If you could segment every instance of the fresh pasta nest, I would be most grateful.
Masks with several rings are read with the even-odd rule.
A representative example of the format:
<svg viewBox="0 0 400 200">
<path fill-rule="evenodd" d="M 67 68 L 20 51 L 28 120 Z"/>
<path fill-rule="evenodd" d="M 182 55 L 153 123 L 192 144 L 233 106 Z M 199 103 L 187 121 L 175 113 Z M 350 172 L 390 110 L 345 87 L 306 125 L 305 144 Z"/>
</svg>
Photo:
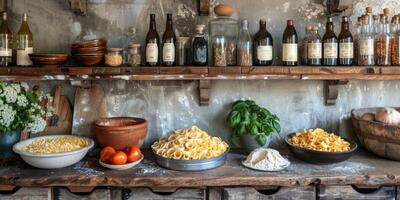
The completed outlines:
<svg viewBox="0 0 400 200">
<path fill-rule="evenodd" d="M 206 159 L 210 158 L 217 157 L 225 153 L 228 149 L 228 144 L 223 141 L 218 137 L 213 137 L 209 135 L 195 126 L 177 131 L 173 134 L 168 137 L 155 142 L 151 147 L 156 154 L 165 158 L 171 159 L 182 160 L 193 160 Z"/>
<path fill-rule="evenodd" d="M 68 152 L 83 148 L 89 145 L 89 141 L 83 138 L 78 137 L 66 136 L 67 137 L 52 138 L 38 139 L 26 146 L 24 148 L 25 151 L 31 153 L 40 153 L 44 154 L 59 153 Z"/>
<path fill-rule="evenodd" d="M 350 143 L 346 141 L 339 136 L 332 133 L 329 133 L 322 129 L 319 128 L 315 129 L 310 129 L 303 132 L 297 132 L 295 135 L 288 139 L 289 143 L 304 148 L 317 151 L 332 152 L 342 152 L 350 150 Z"/>
</svg>

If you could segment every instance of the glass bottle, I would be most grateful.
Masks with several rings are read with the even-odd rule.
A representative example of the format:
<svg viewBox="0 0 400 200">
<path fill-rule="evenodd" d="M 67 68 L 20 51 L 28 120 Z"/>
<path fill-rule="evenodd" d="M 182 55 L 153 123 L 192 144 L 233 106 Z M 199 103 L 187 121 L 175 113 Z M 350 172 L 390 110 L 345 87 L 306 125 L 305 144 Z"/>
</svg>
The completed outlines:
<svg viewBox="0 0 400 200">
<path fill-rule="evenodd" d="M 10 65 L 12 61 L 12 51 L 13 35 L 8 26 L 7 13 L 5 12 L 3 12 L 2 20 L 2 24 L 0 28 L 0 43 L 1 41 L 0 48 L 0 66 L 4 66 L 5 67 Z"/>
<path fill-rule="evenodd" d="M 23 15 L 23 20 L 20 28 L 17 34 L 17 65 L 20 66 L 28 66 L 32 65 L 32 61 L 30 59 L 29 54 L 33 53 L 33 35 L 30 30 L 27 19 L 28 19 L 27 15 L 25 12 Z"/>
<path fill-rule="evenodd" d="M 160 41 L 159 36 L 156 29 L 155 14 L 151 14 L 150 17 L 150 25 L 149 30 L 146 37 L 146 65 L 149 66 L 158 66 L 160 62 L 159 61 L 159 53 Z"/>
<path fill-rule="evenodd" d="M 168 13 L 167 16 L 167 22 L 166 29 L 163 36 L 162 51 L 162 61 L 164 66 L 171 66 L 175 65 L 175 47 L 176 37 L 174 32 L 172 18 L 172 14 Z"/>
<path fill-rule="evenodd" d="M 223 67 L 227 66 L 227 60 L 226 45 L 226 41 L 225 36 L 214 36 L 213 47 L 213 56 L 214 66 L 221 67 Z"/>
<path fill-rule="evenodd" d="M 207 66 L 208 62 L 208 43 L 204 33 L 205 25 L 197 25 L 196 28 L 197 33 L 193 40 L 193 46 L 192 50 L 193 60 L 193 65 L 196 66 Z"/>
<path fill-rule="evenodd" d="M 287 20 L 287 26 L 285 30 L 283 35 L 282 48 L 282 62 L 284 66 L 294 66 L 298 65 L 298 37 L 295 29 L 293 20 Z"/>
<path fill-rule="evenodd" d="M 391 44 L 390 39 L 391 41 L 390 27 L 389 20 L 387 15 L 382 14 L 381 16 L 380 14 L 380 21 L 382 29 L 380 34 L 376 36 L 375 43 L 375 52 L 376 64 L 380 66 L 387 66 L 391 65 Z"/>
<path fill-rule="evenodd" d="M 373 28 L 372 26 L 373 30 L 373 32 L 376 36 L 377 35 L 379 34 L 381 30 L 381 26 L 379 18 L 379 15 L 373 15 Z"/>
<path fill-rule="evenodd" d="M 243 19 L 242 24 L 239 34 L 238 40 L 238 44 L 237 61 L 239 66 L 252 66 L 252 40 L 249 33 L 248 28 L 248 21 Z"/>
<path fill-rule="evenodd" d="M 312 29 L 309 39 L 308 44 L 308 57 L 307 61 L 308 65 L 315 66 L 323 65 L 322 64 L 322 40 L 318 32 L 318 26 L 313 26 Z"/>
<path fill-rule="evenodd" d="M 332 17 L 328 17 L 327 23 L 326 26 L 326 32 L 323 37 L 323 65 L 328 66 L 334 66 L 338 64 L 338 39 L 335 33 L 334 32 L 334 26 Z"/>
<path fill-rule="evenodd" d="M 176 54 L 175 52 L 176 58 L 176 65 L 179 66 L 186 66 L 188 62 L 189 46 L 189 37 L 177 37 L 176 40 Z"/>
<path fill-rule="evenodd" d="M 302 65 L 307 65 L 308 63 L 308 46 L 309 40 L 312 30 L 313 27 L 311 26 L 307 26 L 305 30 L 305 35 L 303 40 L 302 51 L 302 55 L 301 57 L 302 61 Z"/>
<path fill-rule="evenodd" d="M 369 16 L 365 15 L 362 20 L 362 24 L 363 22 L 361 33 L 358 38 L 358 44 L 359 48 L 358 55 L 358 65 L 363 66 L 371 66 L 375 65 L 374 56 L 375 49 L 374 44 L 374 35 L 372 31 L 371 32 L 370 27 L 368 23 L 369 19 Z"/>
<path fill-rule="evenodd" d="M 256 66 L 265 66 L 272 65 L 273 61 L 273 39 L 270 33 L 267 31 L 266 26 L 266 22 L 264 19 L 260 19 L 259 26 L 259 31 L 254 35 L 253 42 L 253 53 L 254 51 L 253 64 Z"/>
<path fill-rule="evenodd" d="M 342 19 L 341 33 L 339 35 L 339 39 L 338 37 L 339 43 L 339 65 L 344 66 L 348 66 L 353 65 L 354 54 L 354 50 L 353 37 L 350 31 L 349 21 L 347 16 L 343 16 Z"/>
<path fill-rule="evenodd" d="M 395 16 L 394 19 L 394 27 L 397 27 L 395 28 L 394 29 L 394 33 L 395 31 L 392 41 L 392 53 L 391 57 L 392 65 L 395 66 L 400 66 L 400 28 L 399 30 L 400 22 L 400 18 L 399 16 Z"/>
<path fill-rule="evenodd" d="M 362 18 L 361 16 L 357 18 L 356 29 L 356 33 L 353 37 L 355 38 L 353 38 L 354 46 L 354 56 L 353 63 L 356 65 L 358 65 L 358 58 L 359 52 L 358 54 L 359 47 L 358 42 L 358 38 L 361 33 L 362 23 Z"/>
</svg>

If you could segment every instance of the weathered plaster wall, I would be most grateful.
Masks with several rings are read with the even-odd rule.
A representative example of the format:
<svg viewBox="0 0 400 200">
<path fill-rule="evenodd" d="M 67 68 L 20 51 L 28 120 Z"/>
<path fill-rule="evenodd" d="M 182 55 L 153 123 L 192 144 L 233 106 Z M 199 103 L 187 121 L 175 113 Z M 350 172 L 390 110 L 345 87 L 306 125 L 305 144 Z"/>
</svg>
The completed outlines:
<svg viewBox="0 0 400 200">
<path fill-rule="evenodd" d="M 282 135 L 305 128 L 320 127 L 333 131 L 338 131 L 343 135 L 349 135 L 351 126 L 348 118 L 352 108 L 376 106 L 396 106 L 400 100 L 399 89 L 400 81 L 352 81 L 341 89 L 337 105 L 329 107 L 323 105 L 323 83 L 319 81 L 213 81 L 212 86 L 210 107 L 198 107 L 197 82 L 162 82 L 102 81 L 107 97 L 110 116 L 135 116 L 144 117 L 150 121 L 150 129 L 147 144 L 151 143 L 155 138 L 162 137 L 172 130 L 196 124 L 212 134 L 228 138 L 230 131 L 226 128 L 225 119 L 231 102 L 243 98 L 251 98 L 279 115 L 282 121 Z M 11 29 L 17 31 L 22 13 L 27 12 L 30 17 L 30 25 L 35 37 L 35 52 L 68 52 L 70 43 L 78 39 L 92 35 L 108 37 L 111 47 L 126 46 L 127 42 L 134 40 L 143 43 L 148 27 L 148 17 L 151 12 L 157 13 L 157 26 L 160 36 L 164 30 L 166 13 L 170 12 L 174 13 L 175 28 L 179 35 L 193 35 L 195 23 L 206 23 L 209 17 L 196 17 L 196 0 L 89 0 L 89 8 L 88 17 L 77 16 L 69 11 L 66 0 L 12 0 L 9 6 L 12 20 Z M 213 6 L 219 2 L 231 3 L 238 10 L 236 17 L 249 20 L 252 34 L 258 29 L 257 21 L 262 17 L 267 19 L 268 28 L 274 37 L 276 51 L 280 51 L 280 42 L 286 19 L 291 18 L 295 20 L 299 36 L 303 36 L 305 26 L 309 24 L 319 24 L 324 29 L 325 18 L 320 0 L 232 0 L 220 1 L 212 0 Z M 353 0 L 353 8 L 345 13 L 351 15 L 353 20 L 362 13 L 366 5 L 373 5 L 376 13 L 384 7 L 400 10 L 400 2 L 391 0 Z M 64 82 L 65 92 L 73 102 L 74 89 Z M 41 82 L 42 88 L 49 89 L 56 83 L 49 84 Z M 337 23 L 340 15 L 336 19 Z"/>
</svg>

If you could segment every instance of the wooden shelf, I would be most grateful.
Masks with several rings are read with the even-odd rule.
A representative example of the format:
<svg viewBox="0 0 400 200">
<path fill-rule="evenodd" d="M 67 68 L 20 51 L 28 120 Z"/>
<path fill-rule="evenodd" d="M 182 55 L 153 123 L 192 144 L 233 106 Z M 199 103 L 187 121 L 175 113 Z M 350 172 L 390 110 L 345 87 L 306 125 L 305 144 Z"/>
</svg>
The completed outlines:
<svg viewBox="0 0 400 200">
<path fill-rule="evenodd" d="M 254 80 L 277 79 L 312 80 L 400 80 L 400 67 L 360 67 L 356 66 L 348 67 L 302 67 L 304 66 L 294 67 L 275 66 L 267 67 L 196 67 L 189 66 L 185 67 L 18 67 L 0 68 L 0 80 L 14 81 L 31 80 Z"/>
</svg>

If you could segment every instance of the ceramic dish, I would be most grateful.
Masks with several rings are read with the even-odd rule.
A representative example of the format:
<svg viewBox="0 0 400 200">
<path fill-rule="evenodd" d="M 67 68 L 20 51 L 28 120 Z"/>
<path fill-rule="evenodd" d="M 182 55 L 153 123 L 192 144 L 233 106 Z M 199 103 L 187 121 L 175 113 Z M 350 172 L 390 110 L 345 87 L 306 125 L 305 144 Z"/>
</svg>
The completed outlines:
<svg viewBox="0 0 400 200">
<path fill-rule="evenodd" d="M 39 65 L 43 66 L 46 65 L 50 65 L 59 66 L 65 64 L 68 60 L 68 55 L 66 54 L 29 54 L 29 56 L 31 60 L 35 65 Z"/>
<path fill-rule="evenodd" d="M 24 161 L 30 165 L 39 168 L 50 169 L 61 168 L 65 167 L 70 166 L 80 161 L 94 145 L 94 141 L 88 138 L 84 137 L 69 135 L 54 135 L 50 136 L 43 136 L 30 139 L 19 142 L 13 146 L 13 151 L 21 156 Z M 30 144 L 36 140 L 40 139 L 53 138 L 58 138 L 60 137 L 79 137 L 85 139 L 89 142 L 89 145 L 83 148 L 68 152 L 58 153 L 45 154 L 35 153 L 29 153 L 24 150 L 25 146 Z"/>
<path fill-rule="evenodd" d="M 103 63 L 104 59 L 104 57 L 103 55 L 85 56 L 78 55 L 74 55 L 73 58 L 76 62 L 82 65 L 87 66 L 95 66 Z"/>
<path fill-rule="evenodd" d="M 134 162 L 125 164 L 123 165 L 114 165 L 105 163 L 100 160 L 99 159 L 99 164 L 104 167 L 107 168 L 115 170 L 126 170 L 131 168 L 139 164 L 144 158 L 143 154 L 140 159 Z"/>
<path fill-rule="evenodd" d="M 357 148 L 357 144 L 353 142 L 346 139 L 345 140 L 350 143 L 350 148 L 352 148 L 348 151 L 342 152 L 331 152 L 317 151 L 304 148 L 292 144 L 287 140 L 292 137 L 295 133 L 288 135 L 285 139 L 285 141 L 289 148 L 292 153 L 299 159 L 310 163 L 323 165 L 336 163 L 344 161 L 351 157 L 354 152 L 355 152 Z"/>
<path fill-rule="evenodd" d="M 290 165 L 290 163 L 286 165 L 281 168 L 273 170 L 264 170 L 252 167 L 252 166 L 245 164 L 245 160 L 247 159 L 245 159 L 241 161 L 242 165 L 250 169 L 258 171 L 271 172 L 275 172 L 282 171 L 289 167 Z"/>
</svg>

